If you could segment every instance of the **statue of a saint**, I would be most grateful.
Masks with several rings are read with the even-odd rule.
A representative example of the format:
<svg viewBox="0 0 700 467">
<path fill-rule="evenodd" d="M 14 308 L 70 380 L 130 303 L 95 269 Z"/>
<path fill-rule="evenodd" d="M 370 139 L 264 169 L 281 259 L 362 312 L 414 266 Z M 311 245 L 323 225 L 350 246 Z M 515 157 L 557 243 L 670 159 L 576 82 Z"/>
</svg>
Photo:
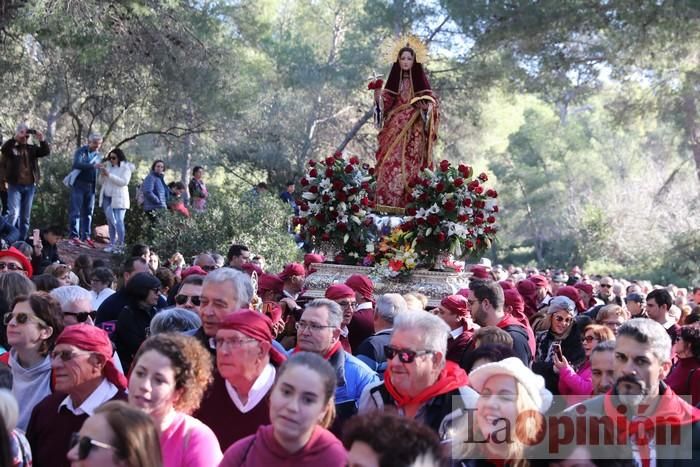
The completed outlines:
<svg viewBox="0 0 700 467">
<path fill-rule="evenodd" d="M 439 108 L 438 101 L 431 88 L 416 49 L 420 48 L 421 54 L 425 48 L 419 41 L 410 36 L 415 45 L 404 40 L 399 49 L 385 85 L 383 89 L 375 89 L 375 101 L 379 116 L 377 120 L 381 128 L 378 135 L 378 149 L 376 153 L 376 197 L 377 211 L 389 213 L 403 213 L 409 181 L 424 169 L 433 167 L 432 149 L 436 142 L 439 119 Z"/>
</svg>

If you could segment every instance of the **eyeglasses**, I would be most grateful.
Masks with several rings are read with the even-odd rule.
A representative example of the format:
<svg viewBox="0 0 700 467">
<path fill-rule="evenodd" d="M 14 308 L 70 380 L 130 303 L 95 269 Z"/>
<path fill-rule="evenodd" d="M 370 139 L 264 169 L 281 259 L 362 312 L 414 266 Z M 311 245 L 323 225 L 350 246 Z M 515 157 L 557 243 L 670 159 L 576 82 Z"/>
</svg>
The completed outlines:
<svg viewBox="0 0 700 467">
<path fill-rule="evenodd" d="M 321 330 L 325 328 L 335 328 L 335 326 L 322 325 L 312 322 L 300 321 L 295 324 L 295 329 L 298 331 L 302 331 L 306 329 L 310 329 L 311 331 L 316 332 Z"/>
<path fill-rule="evenodd" d="M 94 321 L 96 317 L 96 311 L 91 311 L 89 312 L 65 312 L 62 314 L 66 315 L 75 316 L 77 321 L 80 323 L 84 323 L 85 322 L 90 318 Z"/>
<path fill-rule="evenodd" d="M 198 307 L 201 303 L 200 298 L 200 296 L 190 296 L 182 294 L 179 294 L 175 296 L 174 300 L 177 305 L 185 305 L 189 300 L 191 304 Z"/>
<path fill-rule="evenodd" d="M 8 326 L 13 319 L 15 319 L 16 324 L 21 325 L 25 324 L 30 321 L 35 321 L 43 325 L 43 326 L 47 326 L 45 322 L 41 319 L 39 317 L 22 312 L 13 313 L 9 312 L 4 315 L 3 320 L 4 325 Z"/>
<path fill-rule="evenodd" d="M 2 270 L 6 269 L 12 271 L 24 271 L 24 269 L 20 266 L 14 263 L 0 262 L 0 270 Z"/>
<path fill-rule="evenodd" d="M 51 361 L 59 357 L 63 362 L 67 362 L 71 360 L 76 357 L 84 355 L 89 355 L 91 352 L 78 352 L 71 350 L 63 350 L 61 351 L 55 350 L 50 353 Z"/>
<path fill-rule="evenodd" d="M 581 339 L 582 343 L 590 343 L 594 341 L 594 340 L 598 340 L 596 337 L 592 336 L 585 336 Z"/>
<path fill-rule="evenodd" d="M 346 301 L 342 302 L 336 302 L 343 308 L 355 308 L 357 304 L 355 303 L 357 302 L 349 302 Z"/>
<path fill-rule="evenodd" d="M 220 349 L 227 345 L 231 349 L 235 348 L 239 348 L 243 345 L 257 340 L 255 339 L 220 338 L 219 337 L 215 338 L 210 338 L 210 346 L 213 348 Z"/>
<path fill-rule="evenodd" d="M 601 284 L 603 283 L 599 284 L 599 287 L 608 288 L 612 287 L 612 284 Z"/>
<path fill-rule="evenodd" d="M 215 265 L 205 265 L 200 267 L 206 272 L 210 272 L 219 268 Z"/>
<path fill-rule="evenodd" d="M 431 350 L 424 350 L 416 351 L 405 349 L 400 349 L 390 346 L 384 346 L 384 353 L 387 360 L 392 360 L 396 356 L 398 356 L 400 362 L 408 364 L 414 362 L 417 357 L 419 356 L 436 353 Z"/>
<path fill-rule="evenodd" d="M 86 436 L 81 437 L 78 432 L 71 435 L 70 445 L 69 446 L 72 450 L 78 444 L 78 460 L 85 460 L 90 454 L 93 448 L 94 447 L 106 449 L 116 449 L 115 447 L 105 443 L 98 441 Z"/>
<path fill-rule="evenodd" d="M 554 319 L 558 322 L 563 322 L 567 324 L 571 322 L 573 318 L 567 317 L 566 318 L 556 315 L 555 314 Z"/>
</svg>

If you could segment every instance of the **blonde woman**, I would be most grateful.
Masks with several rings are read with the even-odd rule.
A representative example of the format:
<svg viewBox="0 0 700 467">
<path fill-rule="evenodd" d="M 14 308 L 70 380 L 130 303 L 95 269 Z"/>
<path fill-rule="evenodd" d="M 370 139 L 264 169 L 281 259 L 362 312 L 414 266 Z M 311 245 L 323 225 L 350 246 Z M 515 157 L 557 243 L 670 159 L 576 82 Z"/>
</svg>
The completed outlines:
<svg viewBox="0 0 700 467">
<path fill-rule="evenodd" d="M 545 414 L 552 402 L 552 395 L 544 386 L 544 378 L 535 374 L 516 357 L 510 357 L 498 362 L 484 364 L 471 372 L 469 376 L 471 385 L 479 395 L 474 412 L 467 414 L 457 429 L 453 442 L 452 455 L 454 459 L 462 459 L 453 464 L 462 467 L 528 467 L 532 465 L 526 450 L 527 445 L 537 439 L 537 434 L 543 427 L 544 419 L 536 414 Z"/>
</svg>

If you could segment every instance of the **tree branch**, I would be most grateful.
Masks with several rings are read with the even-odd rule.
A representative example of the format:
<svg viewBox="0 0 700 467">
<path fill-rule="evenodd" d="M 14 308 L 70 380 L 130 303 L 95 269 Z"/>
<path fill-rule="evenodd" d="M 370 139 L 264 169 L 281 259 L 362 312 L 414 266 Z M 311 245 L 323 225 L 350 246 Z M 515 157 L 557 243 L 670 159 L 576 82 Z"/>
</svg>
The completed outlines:
<svg viewBox="0 0 700 467">
<path fill-rule="evenodd" d="M 343 140 L 337 148 L 336 151 L 343 151 L 349 142 L 354 138 L 357 133 L 366 122 L 371 118 L 374 113 L 374 107 L 372 106 L 355 124 L 352 128 L 346 135 Z"/>
<path fill-rule="evenodd" d="M 153 130 L 136 133 L 118 142 L 113 148 L 117 148 L 126 143 L 134 140 L 140 137 L 148 135 L 159 135 L 168 137 L 181 138 L 188 135 L 195 134 L 200 134 L 213 131 L 215 131 L 210 129 L 195 129 L 175 127 L 173 127 L 163 130 Z"/>
</svg>

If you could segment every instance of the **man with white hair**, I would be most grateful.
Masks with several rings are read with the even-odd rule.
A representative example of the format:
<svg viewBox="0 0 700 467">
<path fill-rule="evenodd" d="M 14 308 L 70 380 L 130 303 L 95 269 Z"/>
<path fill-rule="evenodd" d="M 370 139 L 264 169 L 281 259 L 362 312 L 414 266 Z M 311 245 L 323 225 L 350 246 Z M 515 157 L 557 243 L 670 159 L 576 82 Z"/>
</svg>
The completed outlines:
<svg viewBox="0 0 700 467">
<path fill-rule="evenodd" d="M 384 349 L 390 342 L 394 320 L 399 314 L 408 312 L 408 306 L 405 300 L 400 294 L 390 293 L 381 296 L 377 299 L 373 315 L 373 322 L 375 333 L 363 341 L 357 349 L 356 356 L 365 363 L 372 369 L 383 375 L 386 368 L 387 359 L 385 355 Z"/>
<path fill-rule="evenodd" d="M 32 129 L 25 123 L 21 123 L 17 126 L 15 136 L 9 139 L 2 145 L 0 163 L 0 183 L 8 183 L 8 222 L 19 229 L 19 238 L 23 239 L 27 238 L 29 231 L 31 209 L 36 186 L 40 178 L 38 158 L 50 156 L 50 148 L 43 135 L 40 131 Z M 31 134 L 40 145 L 29 144 L 28 139 Z"/>
<path fill-rule="evenodd" d="M 102 136 L 97 133 L 93 133 L 88 136 L 87 144 L 77 149 L 74 154 L 71 175 L 72 179 L 69 214 L 69 227 L 71 240 L 78 245 L 83 242 L 94 249 L 95 245 L 91 238 L 92 217 L 94 208 L 96 183 L 98 170 L 102 167 L 102 155 L 99 151 L 102 143 Z"/>
<path fill-rule="evenodd" d="M 296 324 L 297 334 L 297 346 L 296 351 L 303 351 L 317 353 L 326 359 L 336 370 L 337 382 L 335 394 L 336 414 L 335 428 L 340 428 L 341 424 L 357 412 L 357 404 L 363 391 L 366 387 L 379 381 L 378 375 L 364 363 L 342 348 L 340 340 L 343 311 L 339 304 L 329 299 L 315 299 L 307 304 L 299 320 Z"/>
<path fill-rule="evenodd" d="M 614 446 L 599 443 L 591 458 L 611 458 L 634 461 L 636 465 L 661 467 L 698 465 L 700 458 L 700 410 L 690 405 L 672 391 L 663 381 L 671 369 L 671 340 L 663 326 L 653 320 L 645 318 L 635 318 L 626 322 L 619 328 L 615 345 L 613 366 L 615 382 L 611 390 L 605 394 L 586 401 L 567 412 L 578 419 L 585 415 L 590 421 L 587 426 L 591 428 L 603 418 L 611 422 L 605 429 L 614 430 L 611 437 L 609 432 L 599 439 L 615 439 Z"/>
<path fill-rule="evenodd" d="M 79 286 L 61 286 L 49 292 L 60 304 L 64 319 L 64 325 L 67 326 L 80 323 L 86 323 L 94 326 L 95 315 L 96 313 L 92 308 L 92 296 L 90 292 Z"/>
<path fill-rule="evenodd" d="M 455 363 L 446 359 L 447 345 L 450 330 L 446 323 L 437 316 L 424 312 L 408 312 L 397 315 L 390 344 L 384 348 L 388 363 L 384 381 L 366 388 L 360 400 L 360 413 L 375 411 L 395 411 L 399 414 L 420 421 L 439 433 L 443 421 L 460 405 L 469 406 L 475 398 L 474 391 L 468 388 L 468 378 L 466 372 Z"/>
<path fill-rule="evenodd" d="M 253 295 L 253 287 L 249 276 L 245 273 L 232 268 L 221 268 L 213 271 L 205 277 L 201 290 L 199 311 L 203 326 L 193 335 L 216 357 L 216 348 L 211 341 L 215 336 L 221 324 L 228 315 L 238 310 L 249 308 Z"/>
</svg>

